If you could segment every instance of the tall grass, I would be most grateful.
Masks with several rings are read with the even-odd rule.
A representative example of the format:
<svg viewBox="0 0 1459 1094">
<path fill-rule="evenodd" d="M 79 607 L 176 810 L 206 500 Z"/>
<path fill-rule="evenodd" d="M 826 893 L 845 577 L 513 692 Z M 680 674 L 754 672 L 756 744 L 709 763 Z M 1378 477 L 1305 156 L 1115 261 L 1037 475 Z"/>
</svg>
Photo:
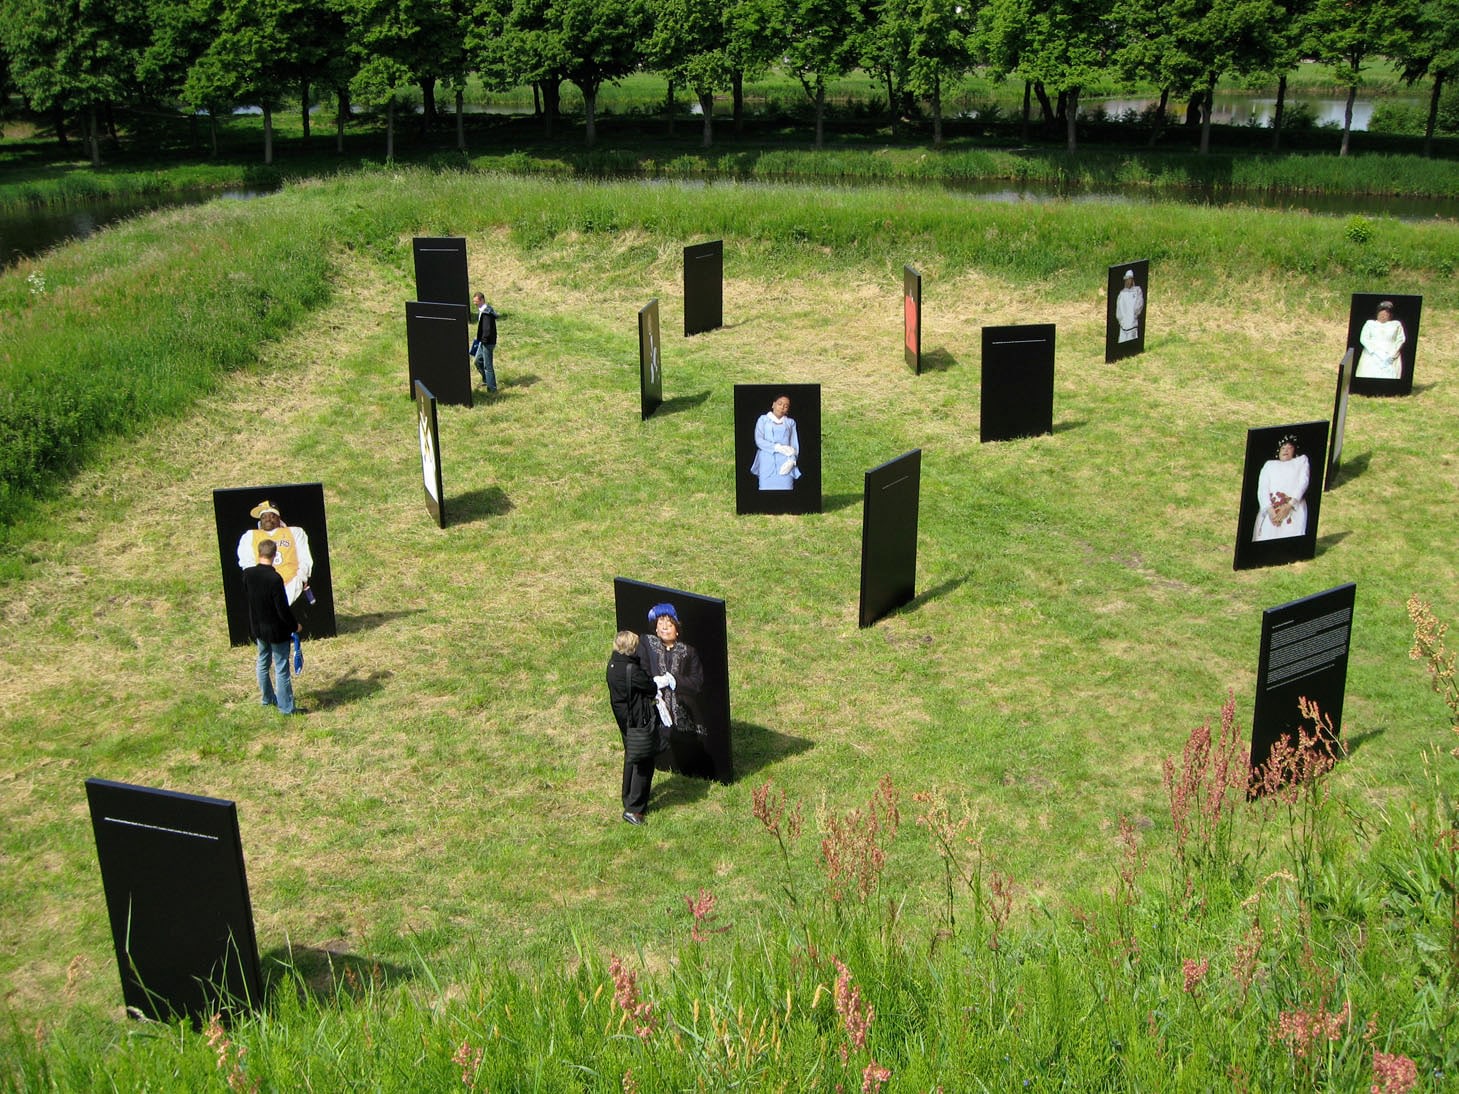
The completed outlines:
<svg viewBox="0 0 1459 1094">
<path fill-rule="evenodd" d="M 783 852 L 783 889 L 756 918 L 732 918 L 709 887 L 685 893 L 671 905 L 626 910 L 668 924 L 669 952 L 606 952 L 583 934 L 562 958 L 525 970 L 476 953 L 446 970 L 418 959 L 405 966 L 281 955 L 271 963 L 269 1000 L 260 1013 L 224 1025 L 138 1025 L 126 1034 L 81 1015 L 0 1032 L 6 1088 L 92 1090 L 223 1083 L 229 1090 L 308 1089 L 613 1091 L 678 1089 L 973 1090 L 1444 1089 L 1459 1066 L 1451 993 L 1459 976 L 1459 927 L 1450 914 L 1456 867 L 1454 806 L 1435 785 L 1415 781 L 1411 814 L 1330 793 L 1320 772 L 1287 781 L 1306 761 L 1294 758 L 1259 801 L 1247 802 L 1243 752 L 1217 773 L 1209 722 L 1167 764 L 1172 819 L 1204 812 L 1212 824 L 1174 843 L 1171 830 L 1143 831 L 1123 817 L 1104 854 L 1104 884 L 1059 900 L 1034 899 L 968 814 L 935 793 L 907 798 L 885 777 L 864 804 L 839 814 L 763 783 L 752 799 L 758 835 Z M 1312 832 L 1311 855 L 1251 853 L 1300 825 Z M 932 854 L 908 858 L 909 842 Z"/>
</svg>

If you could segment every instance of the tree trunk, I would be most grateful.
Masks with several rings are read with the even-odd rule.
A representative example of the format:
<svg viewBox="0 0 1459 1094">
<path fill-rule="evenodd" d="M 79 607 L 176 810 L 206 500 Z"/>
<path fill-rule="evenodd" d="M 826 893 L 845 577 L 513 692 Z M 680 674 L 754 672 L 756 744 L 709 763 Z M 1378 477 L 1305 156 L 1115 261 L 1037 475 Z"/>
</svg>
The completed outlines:
<svg viewBox="0 0 1459 1094">
<path fill-rule="evenodd" d="M 264 125 L 264 165 L 271 165 L 273 161 L 273 135 L 272 108 L 271 104 L 266 103 L 262 106 Z"/>
<path fill-rule="evenodd" d="M 1056 119 L 1060 121 L 1065 121 L 1067 116 L 1067 106 L 1068 94 L 1067 90 L 1061 90 L 1058 94 L 1056 106 Z"/>
<path fill-rule="evenodd" d="M 69 152 L 69 145 L 66 133 L 64 110 L 58 105 L 52 108 L 53 123 L 60 149 L 64 152 Z"/>
<path fill-rule="evenodd" d="M 583 97 L 585 117 L 585 145 L 590 148 L 594 146 L 596 139 L 596 84 L 581 88 Z"/>
<path fill-rule="evenodd" d="M 1355 80 L 1350 87 L 1346 101 L 1340 155 L 1345 157 L 1349 153 L 1352 117 L 1357 88 L 1357 84 Z"/>
<path fill-rule="evenodd" d="M 211 146 L 211 153 L 213 157 L 217 156 L 219 151 L 218 132 L 218 122 L 216 110 L 209 108 L 208 112 Z"/>
<path fill-rule="evenodd" d="M 459 87 L 455 91 L 455 106 L 457 141 L 458 151 L 466 152 L 466 144 L 464 126 L 464 89 Z"/>
<path fill-rule="evenodd" d="M 539 80 L 532 83 L 533 99 L 533 107 L 534 117 L 540 117 L 542 113 L 541 88 Z"/>
<path fill-rule="evenodd" d="M 744 111 L 743 70 L 736 68 L 732 74 L 732 111 L 733 131 L 736 138 L 743 136 Z"/>
<path fill-rule="evenodd" d="M 111 104 L 109 101 L 105 106 L 104 112 L 107 134 L 115 146 L 120 147 L 120 138 L 117 130 L 114 112 Z"/>
<path fill-rule="evenodd" d="M 884 82 L 886 87 L 891 133 L 894 140 L 897 136 L 899 130 L 898 119 L 897 98 L 892 69 L 889 64 L 884 70 Z"/>
<path fill-rule="evenodd" d="M 95 104 L 91 104 L 88 108 L 87 116 L 88 120 L 88 143 L 91 166 L 95 168 L 101 166 L 100 147 L 100 139 L 97 113 Z"/>
<path fill-rule="evenodd" d="M 301 81 L 302 120 L 302 130 L 303 142 L 306 147 L 309 143 L 311 134 L 311 88 L 309 79 L 304 77 Z"/>
<path fill-rule="evenodd" d="M 195 110 L 189 114 L 189 139 L 190 149 L 194 152 L 198 150 L 199 134 L 198 118 Z"/>
<path fill-rule="evenodd" d="M 1208 84 L 1203 97 L 1199 154 L 1208 155 L 1210 147 L 1211 119 L 1216 77 L 1213 73 L 1209 78 Z"/>
<path fill-rule="evenodd" d="M 560 78 L 554 74 L 542 82 L 543 115 L 544 123 L 544 134 L 547 139 L 553 138 L 554 122 L 558 113 L 561 93 Z"/>
<path fill-rule="evenodd" d="M 675 114 L 676 110 L 675 97 L 675 83 L 673 79 L 667 80 L 666 100 L 667 134 L 671 140 L 675 135 Z"/>
<path fill-rule="evenodd" d="M 939 147 L 943 144 L 942 107 L 940 92 L 940 76 L 934 75 L 932 99 L 933 123 L 933 139 L 935 147 Z"/>
<path fill-rule="evenodd" d="M 1169 87 L 1161 88 L 1161 93 L 1153 125 L 1152 133 L 1148 143 L 1148 147 L 1154 147 L 1163 135 L 1166 119 L 1166 110 L 1170 92 Z"/>
<path fill-rule="evenodd" d="M 1271 150 L 1276 151 L 1280 149 L 1281 131 L 1284 116 L 1285 104 L 1285 97 L 1287 86 L 1287 77 L 1285 73 L 1279 78 L 1277 94 L 1272 123 L 1273 133 L 1271 145 Z"/>
<path fill-rule="evenodd" d="M 816 83 L 815 102 L 815 131 L 814 148 L 821 151 L 824 146 L 824 126 L 825 92 L 824 78 L 818 74 Z"/>
<path fill-rule="evenodd" d="M 393 163 L 394 143 L 394 128 L 395 106 L 393 94 L 387 104 L 387 136 L 386 163 Z"/>
<path fill-rule="evenodd" d="M 1031 94 L 1033 85 L 1032 81 L 1026 80 L 1024 90 L 1021 121 L 1021 140 L 1026 144 L 1029 138 L 1031 107 Z"/>
<path fill-rule="evenodd" d="M 1080 90 L 1077 86 L 1067 91 L 1067 97 L 1060 95 L 1065 104 L 1066 116 L 1067 152 L 1074 153 L 1077 149 L 1077 115 Z"/>
<path fill-rule="evenodd" d="M 701 109 L 703 121 L 702 136 L 702 147 L 706 149 L 712 147 L 713 139 L 713 115 L 714 95 L 712 90 L 703 90 L 699 92 L 698 98 Z"/>
<path fill-rule="evenodd" d="M 349 94 L 347 88 L 339 88 L 337 95 L 336 142 L 336 154 L 343 154 L 345 129 L 350 110 Z"/>
<path fill-rule="evenodd" d="M 1197 127 L 1200 123 L 1203 97 L 1204 93 L 1201 89 L 1193 93 L 1187 105 L 1185 123 L 1186 127 Z"/>
<path fill-rule="evenodd" d="M 1432 157 L 1434 153 L 1433 142 L 1437 115 L 1444 78 L 1443 73 L 1435 73 L 1433 87 L 1426 126 L 1423 150 L 1424 157 Z"/>
<path fill-rule="evenodd" d="M 1053 123 L 1055 116 L 1054 109 L 1048 97 L 1046 90 L 1041 81 L 1033 81 L 1033 91 L 1039 102 L 1042 114 L 1042 123 L 1047 126 Z"/>
<path fill-rule="evenodd" d="M 437 120 L 437 112 L 435 99 L 436 77 L 424 77 L 421 79 L 422 99 L 423 103 L 421 127 L 423 132 L 433 128 Z"/>
</svg>

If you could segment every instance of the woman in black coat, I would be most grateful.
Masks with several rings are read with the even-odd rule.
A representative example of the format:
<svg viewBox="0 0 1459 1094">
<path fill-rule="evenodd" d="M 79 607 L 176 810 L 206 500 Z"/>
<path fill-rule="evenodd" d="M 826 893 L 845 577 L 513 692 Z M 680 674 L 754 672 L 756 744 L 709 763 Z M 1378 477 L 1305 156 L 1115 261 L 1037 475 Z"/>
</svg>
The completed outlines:
<svg viewBox="0 0 1459 1094">
<path fill-rule="evenodd" d="M 634 825 L 642 825 L 649 799 L 655 758 L 651 753 L 646 759 L 630 760 L 627 751 L 627 734 L 629 727 L 656 726 L 655 700 L 657 689 L 652 679 L 639 662 L 638 656 L 639 638 L 633 631 L 622 631 L 617 634 L 606 672 L 606 677 L 611 707 L 625 745 L 622 785 L 623 820 Z"/>
</svg>

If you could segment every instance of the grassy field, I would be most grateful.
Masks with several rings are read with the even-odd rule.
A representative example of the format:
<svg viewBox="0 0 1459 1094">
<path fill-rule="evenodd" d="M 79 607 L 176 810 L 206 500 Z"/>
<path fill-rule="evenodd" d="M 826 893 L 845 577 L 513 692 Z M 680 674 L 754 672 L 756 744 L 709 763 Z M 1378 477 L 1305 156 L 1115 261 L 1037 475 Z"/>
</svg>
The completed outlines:
<svg viewBox="0 0 1459 1094">
<path fill-rule="evenodd" d="M 22 1030 L 115 1013 L 119 993 L 81 783 L 92 775 L 238 800 L 260 948 L 271 957 L 433 970 L 447 983 L 472 960 L 556 971 L 616 950 L 663 970 L 683 935 L 683 896 L 712 888 L 725 923 L 773 919 L 784 880 L 806 889 L 820 869 L 808 852 L 785 864 L 752 815 L 752 788 L 770 779 L 820 820 L 865 802 L 879 779 L 943 796 L 1016 889 L 1018 922 L 1115 884 L 1123 816 L 1155 840 L 1169 835 L 1160 763 L 1234 691 L 1238 726 L 1249 720 L 1261 609 L 1350 580 L 1358 587 L 1344 735 L 1357 749 L 1333 779 L 1354 802 L 1399 805 L 1421 789 L 1421 751 L 1443 740 L 1444 710 L 1408 657 L 1410 592 L 1457 619 L 1455 414 L 1457 229 L 1377 220 L 1368 244 L 1323 218 L 1229 210 L 989 206 L 924 192 L 560 184 L 475 175 L 381 172 L 296 187 L 252 205 L 253 233 L 288 224 L 299 250 L 323 249 L 328 303 L 275 328 L 251 364 L 200 385 L 191 409 L 106 441 L 13 529 L 2 611 L 0 976 L 7 1010 Z M 660 774 L 645 829 L 618 821 L 619 748 L 602 691 L 616 574 L 727 599 L 737 781 L 725 787 Z M 1317 558 L 1284 568 L 1230 571 L 1246 428 L 1328 417 L 1351 291 L 1426 293 L 1414 397 L 1356 400 L 1348 415 L 1345 477 L 1324 500 Z M 227 648 L 209 494 L 216 487 L 313 480 L 324 482 L 340 636 L 309 645 L 300 720 L 259 712 L 249 651 Z M 127 309 L 215 322 L 187 275 L 242 214 L 210 205 L 131 224 L 0 278 L 10 348 L 44 335 L 71 347 Z M 467 234 L 472 277 L 502 313 L 498 399 L 442 412 L 442 457 L 452 526 L 437 531 L 424 511 L 400 302 L 411 295 L 410 235 Z M 826 512 L 805 518 L 734 516 L 731 385 L 785 381 L 823 385 Z M 917 602 L 870 629 L 856 627 L 862 471 L 915 446 L 924 450 Z M 978 444 L 978 328 L 1010 322 L 1057 322 L 1059 346 L 1053 435 L 998 445 Z M 1147 353 L 1116 367 L 1102 363 L 1105 264 L 1152 257 Z M 726 327 L 679 340 L 681 245 L 724 235 Z M 666 408 L 638 423 L 634 312 L 651 297 L 664 309 Z M 943 896 L 935 846 L 906 839 L 888 868 L 910 921 L 935 923 Z M 931 370 L 916 378 L 901 365 L 901 263 L 923 269 Z M 165 300 L 126 280 L 131 262 L 176 267 Z M 26 288 L 37 269 L 52 278 L 43 295 Z"/>
</svg>

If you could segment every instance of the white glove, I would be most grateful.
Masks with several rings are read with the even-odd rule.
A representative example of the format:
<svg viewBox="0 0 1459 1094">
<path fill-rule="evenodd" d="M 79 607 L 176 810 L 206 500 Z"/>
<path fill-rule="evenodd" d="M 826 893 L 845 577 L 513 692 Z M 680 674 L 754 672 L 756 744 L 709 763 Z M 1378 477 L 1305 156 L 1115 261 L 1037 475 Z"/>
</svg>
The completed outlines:
<svg viewBox="0 0 1459 1094">
<path fill-rule="evenodd" d="M 788 458 L 780 467 L 778 473 L 781 477 L 789 474 L 796 464 L 795 458 Z"/>
<path fill-rule="evenodd" d="M 662 689 L 668 686 L 668 681 L 670 677 L 666 675 L 653 676 L 652 680 L 656 688 Z"/>
<path fill-rule="evenodd" d="M 796 451 L 788 445 L 781 444 L 777 444 L 773 446 L 775 453 L 786 456 L 793 457 Z"/>
<path fill-rule="evenodd" d="M 662 686 L 666 686 L 671 690 L 676 690 L 676 680 L 673 674 L 669 673 L 664 673 L 661 678 L 665 682 Z"/>
<path fill-rule="evenodd" d="M 656 705 L 662 724 L 666 727 L 672 726 L 672 719 L 667 705 L 662 698 L 656 700 Z"/>
</svg>

